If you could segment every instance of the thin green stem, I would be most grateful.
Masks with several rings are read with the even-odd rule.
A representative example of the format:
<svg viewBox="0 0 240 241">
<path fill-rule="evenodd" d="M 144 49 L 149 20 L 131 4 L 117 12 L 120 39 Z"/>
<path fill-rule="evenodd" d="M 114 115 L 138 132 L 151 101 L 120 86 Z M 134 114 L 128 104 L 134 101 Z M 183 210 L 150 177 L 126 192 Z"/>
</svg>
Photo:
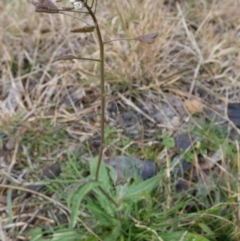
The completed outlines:
<svg viewBox="0 0 240 241">
<path fill-rule="evenodd" d="M 98 181 L 100 166 L 101 165 L 105 140 L 104 142 L 105 124 L 105 88 L 104 69 L 104 44 L 102 38 L 101 32 L 99 27 L 97 19 L 94 13 L 88 5 L 88 4 L 84 2 L 84 5 L 87 9 L 95 25 L 98 39 L 99 43 L 100 55 L 100 67 L 101 87 L 101 140 L 99 156 L 96 171 L 95 176 L 95 180 Z"/>
</svg>

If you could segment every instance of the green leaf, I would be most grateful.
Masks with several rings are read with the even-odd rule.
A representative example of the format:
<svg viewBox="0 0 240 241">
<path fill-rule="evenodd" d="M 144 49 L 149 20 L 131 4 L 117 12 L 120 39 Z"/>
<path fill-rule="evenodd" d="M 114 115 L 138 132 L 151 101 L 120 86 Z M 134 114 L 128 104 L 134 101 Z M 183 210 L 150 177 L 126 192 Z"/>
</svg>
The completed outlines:
<svg viewBox="0 0 240 241">
<path fill-rule="evenodd" d="M 152 192 L 158 185 L 161 180 L 161 175 L 157 175 L 145 181 L 138 182 L 140 183 L 133 184 L 129 186 L 125 186 L 125 190 L 123 191 L 122 192 L 122 199 L 125 200 L 130 200 L 133 202 L 137 202 L 140 200 L 144 199 L 146 194 L 145 193 L 145 192 L 148 193 Z"/>
<path fill-rule="evenodd" d="M 74 228 L 77 222 L 78 214 L 78 213 L 82 200 L 86 194 L 94 188 L 100 185 L 99 182 L 94 181 L 90 181 L 84 184 L 75 192 L 71 201 L 72 205 L 71 209 L 71 213 L 70 228 Z"/>
<path fill-rule="evenodd" d="M 101 187 L 105 189 L 104 190 L 108 192 L 110 191 L 112 187 L 110 177 L 109 177 L 107 168 L 103 160 L 100 166 L 99 173 L 99 177 L 98 181 L 101 183 Z M 95 179 L 95 175 L 97 167 L 98 159 L 98 157 L 96 157 L 91 161 L 90 172 L 90 177 L 93 179 Z"/>
<path fill-rule="evenodd" d="M 193 233 L 189 233 L 186 231 L 180 231 L 178 232 L 172 232 L 161 234 L 160 237 L 165 241 L 177 241 L 181 240 L 186 241 L 208 241 L 210 240 L 198 234 Z"/>
<path fill-rule="evenodd" d="M 43 232 L 42 228 L 38 227 L 39 228 L 34 228 L 30 230 L 27 232 L 26 233 L 30 239 L 28 240 L 33 241 L 73 241 L 79 240 L 79 236 L 81 236 L 81 233 L 78 231 L 69 231 L 69 229 L 59 229 L 57 228 L 52 234 L 46 235 L 46 232 Z M 90 240 L 89 238 L 88 240 Z"/>
<path fill-rule="evenodd" d="M 201 229 L 208 235 L 213 235 L 214 234 L 207 224 L 203 223 L 200 223 L 198 224 Z"/>
<path fill-rule="evenodd" d="M 33 241 L 40 241 L 44 240 L 42 236 L 43 235 L 42 230 L 42 228 L 38 227 L 37 228 L 31 229 L 28 233 L 29 237 L 30 235 L 30 240 Z"/>
<path fill-rule="evenodd" d="M 104 162 L 102 162 L 100 166 L 99 173 L 99 180 L 98 180 L 102 188 L 112 197 L 116 196 L 115 195 L 113 192 L 112 183 L 106 166 Z M 115 210 L 112 203 L 111 202 L 99 189 L 95 188 L 95 193 L 97 193 L 98 197 L 98 202 L 101 207 L 108 215 L 113 216 L 115 212 Z M 96 168 L 97 170 L 98 157 L 97 157 L 92 160 L 90 168 L 90 176 L 93 180 L 95 178 Z"/>
<path fill-rule="evenodd" d="M 107 210 L 106 206 L 108 205 L 105 205 L 105 209 L 101 207 L 100 203 L 93 200 L 89 197 L 88 199 L 87 197 L 87 208 L 93 219 L 97 220 L 101 226 L 104 226 L 109 228 L 118 225 L 118 221 L 112 214 L 111 216 Z M 98 200 L 100 199 L 99 197 Z"/>
<path fill-rule="evenodd" d="M 174 138 L 173 138 L 169 136 L 163 136 L 163 141 L 162 139 L 163 144 L 167 149 L 168 150 L 172 149 L 175 145 L 175 141 Z"/>
<path fill-rule="evenodd" d="M 76 231 L 70 231 L 66 229 L 65 231 L 63 230 L 56 230 L 53 235 L 53 239 L 52 237 L 51 241 L 74 241 L 79 240 L 79 236 L 81 236 L 81 234 L 80 234 Z"/>
</svg>

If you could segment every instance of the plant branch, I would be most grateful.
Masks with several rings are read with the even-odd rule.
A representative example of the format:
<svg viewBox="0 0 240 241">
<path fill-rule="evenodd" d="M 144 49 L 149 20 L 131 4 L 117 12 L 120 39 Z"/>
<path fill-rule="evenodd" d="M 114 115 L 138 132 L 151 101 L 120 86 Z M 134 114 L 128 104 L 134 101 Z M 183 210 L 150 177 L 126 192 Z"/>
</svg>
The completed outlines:
<svg viewBox="0 0 240 241">
<path fill-rule="evenodd" d="M 105 122 L 105 88 L 104 69 L 104 41 L 103 43 L 101 32 L 98 23 L 97 19 L 94 13 L 88 5 L 87 3 L 83 2 L 84 5 L 87 9 L 93 21 L 96 28 L 97 35 L 99 43 L 100 57 L 100 66 L 101 86 L 101 140 L 99 156 L 98 160 L 97 167 L 95 175 L 95 180 L 98 181 L 100 167 L 102 160 L 104 146 Z"/>
<path fill-rule="evenodd" d="M 119 207 L 118 203 L 116 202 L 115 201 L 101 186 L 98 187 L 98 188 L 111 202 L 117 207 Z"/>
</svg>

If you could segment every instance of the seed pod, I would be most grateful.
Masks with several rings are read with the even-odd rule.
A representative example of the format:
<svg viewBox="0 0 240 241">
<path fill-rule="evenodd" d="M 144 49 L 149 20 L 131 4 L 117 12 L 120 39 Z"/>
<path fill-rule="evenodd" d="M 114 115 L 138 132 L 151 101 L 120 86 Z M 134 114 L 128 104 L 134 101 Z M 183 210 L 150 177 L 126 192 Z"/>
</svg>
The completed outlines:
<svg viewBox="0 0 240 241">
<path fill-rule="evenodd" d="M 69 30 L 73 33 L 84 33 L 93 32 L 95 28 L 95 26 L 83 26 L 85 27 Z"/>
<path fill-rule="evenodd" d="M 153 43 L 155 38 L 159 35 L 159 32 L 157 32 L 149 34 L 136 37 L 135 40 L 136 40 L 147 43 L 148 44 L 149 44 Z"/>
<path fill-rule="evenodd" d="M 32 4 L 36 7 L 35 11 L 37 12 L 54 13 L 59 13 L 59 10 L 57 6 L 50 0 L 39 0 L 39 2 L 32 1 Z"/>
</svg>

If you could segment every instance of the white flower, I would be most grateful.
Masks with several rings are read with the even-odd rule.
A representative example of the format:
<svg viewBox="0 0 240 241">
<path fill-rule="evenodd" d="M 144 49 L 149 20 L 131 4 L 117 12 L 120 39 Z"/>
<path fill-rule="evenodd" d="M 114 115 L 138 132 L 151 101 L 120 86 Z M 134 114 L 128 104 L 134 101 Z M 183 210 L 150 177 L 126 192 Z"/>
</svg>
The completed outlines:
<svg viewBox="0 0 240 241">
<path fill-rule="evenodd" d="M 83 6 L 83 5 L 82 1 L 78 0 L 69 0 L 70 2 L 73 6 L 75 10 L 78 10 L 82 8 Z"/>
<path fill-rule="evenodd" d="M 78 10 L 82 8 L 83 7 L 83 3 L 79 1 L 80 2 L 74 2 L 73 5 L 75 10 Z"/>
<path fill-rule="evenodd" d="M 83 6 L 83 5 L 82 1 L 76 0 L 69 0 L 70 2 L 73 6 L 75 10 L 78 10 L 82 8 Z"/>
</svg>

